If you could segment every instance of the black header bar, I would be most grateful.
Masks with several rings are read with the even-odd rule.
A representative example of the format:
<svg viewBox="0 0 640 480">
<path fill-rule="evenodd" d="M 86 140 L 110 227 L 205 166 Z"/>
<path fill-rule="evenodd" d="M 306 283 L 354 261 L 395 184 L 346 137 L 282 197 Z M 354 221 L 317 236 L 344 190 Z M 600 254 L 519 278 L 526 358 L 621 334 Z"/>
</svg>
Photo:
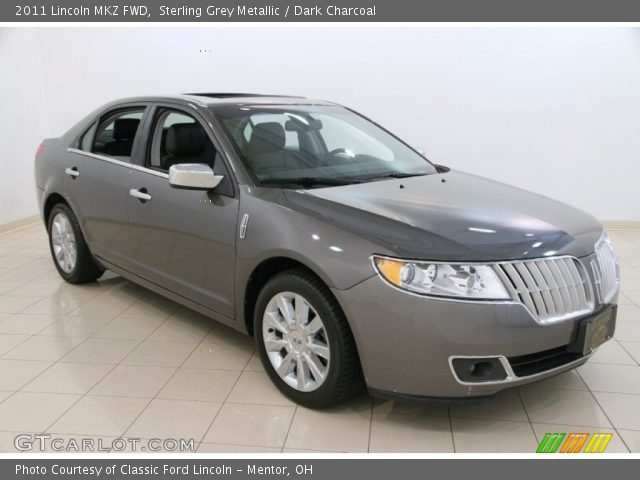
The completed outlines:
<svg viewBox="0 0 640 480">
<path fill-rule="evenodd" d="M 0 4 L 0 22 L 359 22 L 640 22 L 640 2 L 635 0 L 331 0 L 117 0 L 3 0 Z"/>
</svg>

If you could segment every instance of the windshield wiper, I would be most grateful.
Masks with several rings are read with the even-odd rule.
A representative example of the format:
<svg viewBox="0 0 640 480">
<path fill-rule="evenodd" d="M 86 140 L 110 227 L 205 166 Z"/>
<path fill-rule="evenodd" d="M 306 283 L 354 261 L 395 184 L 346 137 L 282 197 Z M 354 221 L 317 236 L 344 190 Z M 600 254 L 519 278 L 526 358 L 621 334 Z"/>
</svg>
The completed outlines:
<svg viewBox="0 0 640 480">
<path fill-rule="evenodd" d="M 424 172 L 415 173 L 401 172 L 394 172 L 390 173 L 368 177 L 362 180 L 371 181 L 369 180 L 389 179 L 391 178 L 396 179 L 428 175 L 428 173 Z"/>
<path fill-rule="evenodd" d="M 260 184 L 271 185 L 299 185 L 303 187 L 328 186 L 339 186 L 357 183 L 361 183 L 360 180 L 354 179 L 328 178 L 306 177 L 298 177 L 296 178 L 275 178 L 260 180 Z"/>
</svg>

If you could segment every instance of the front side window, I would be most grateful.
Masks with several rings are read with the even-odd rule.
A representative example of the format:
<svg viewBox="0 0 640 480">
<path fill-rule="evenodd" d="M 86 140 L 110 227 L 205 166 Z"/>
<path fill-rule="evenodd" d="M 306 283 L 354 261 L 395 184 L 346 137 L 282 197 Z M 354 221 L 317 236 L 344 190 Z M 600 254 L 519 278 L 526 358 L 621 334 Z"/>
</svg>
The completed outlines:
<svg viewBox="0 0 640 480">
<path fill-rule="evenodd" d="M 117 112 L 108 114 L 101 119 L 96 128 L 91 143 L 91 153 L 113 157 L 119 160 L 125 161 L 129 161 L 131 156 L 134 142 L 139 126 L 141 120 L 144 113 L 144 108 L 136 108 L 132 109 L 121 110 Z M 85 139 L 86 135 L 90 132 L 91 128 L 81 140 L 81 148 L 84 150 L 89 143 L 89 138 Z"/>
<path fill-rule="evenodd" d="M 261 184 L 302 184 L 317 185 L 357 183 L 385 178 L 431 174 L 436 172 L 435 167 L 423 157 L 388 132 L 355 113 L 341 107 L 292 105 L 288 106 L 217 106 L 212 109 L 239 154 Z"/>
<path fill-rule="evenodd" d="M 147 160 L 147 167 L 166 172 L 173 164 L 190 163 L 204 163 L 213 168 L 216 155 L 215 148 L 202 125 L 192 116 L 177 110 L 167 109 L 161 109 L 155 117 L 153 136 L 150 146 L 150 150 Z"/>
</svg>

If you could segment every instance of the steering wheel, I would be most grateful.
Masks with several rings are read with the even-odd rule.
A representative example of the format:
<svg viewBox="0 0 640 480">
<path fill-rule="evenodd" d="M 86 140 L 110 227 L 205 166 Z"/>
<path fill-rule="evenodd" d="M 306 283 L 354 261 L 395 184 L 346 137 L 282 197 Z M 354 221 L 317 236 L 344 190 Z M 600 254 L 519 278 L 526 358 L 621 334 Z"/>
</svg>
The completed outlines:
<svg viewBox="0 0 640 480">
<path fill-rule="evenodd" d="M 344 148 L 337 148 L 333 150 L 332 150 L 325 155 L 329 157 L 333 156 L 336 156 L 340 154 L 346 154 L 349 152 L 348 149 Z"/>
<path fill-rule="evenodd" d="M 346 148 L 337 148 L 332 150 L 325 155 L 325 159 L 329 161 L 334 158 L 342 160 L 349 159 L 353 159 L 355 156 L 352 151 Z"/>
</svg>

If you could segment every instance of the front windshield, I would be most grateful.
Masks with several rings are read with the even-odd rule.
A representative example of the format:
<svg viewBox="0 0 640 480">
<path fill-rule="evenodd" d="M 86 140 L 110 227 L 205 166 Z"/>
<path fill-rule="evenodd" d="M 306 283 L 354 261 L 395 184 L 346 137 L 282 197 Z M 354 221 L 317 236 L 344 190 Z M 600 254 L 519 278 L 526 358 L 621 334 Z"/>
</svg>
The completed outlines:
<svg viewBox="0 0 640 480">
<path fill-rule="evenodd" d="M 423 157 L 383 129 L 362 117 L 344 108 L 328 106 L 284 105 L 280 106 L 218 106 L 213 110 L 240 155 L 259 182 L 263 184 L 279 184 L 336 185 L 399 177 L 430 174 L 436 172 L 435 168 Z"/>
</svg>

